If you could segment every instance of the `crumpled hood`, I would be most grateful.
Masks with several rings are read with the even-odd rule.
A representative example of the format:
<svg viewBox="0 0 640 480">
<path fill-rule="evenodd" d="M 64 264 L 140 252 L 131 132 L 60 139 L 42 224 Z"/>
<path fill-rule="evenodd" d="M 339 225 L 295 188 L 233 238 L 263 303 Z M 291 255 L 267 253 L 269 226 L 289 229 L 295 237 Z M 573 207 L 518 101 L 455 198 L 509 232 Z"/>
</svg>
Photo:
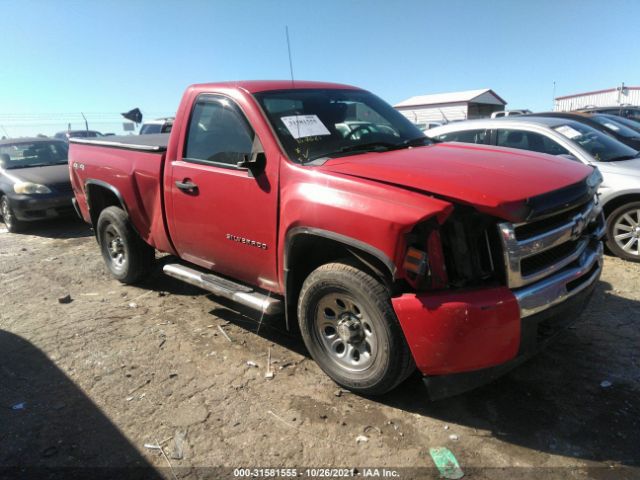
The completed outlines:
<svg viewBox="0 0 640 480">
<path fill-rule="evenodd" d="M 60 184 L 66 182 L 70 182 L 69 166 L 66 163 L 61 165 L 53 165 L 38 167 L 11 169 L 5 170 L 5 176 L 13 180 L 37 183 L 37 184 L 50 185 Z"/>
<path fill-rule="evenodd" d="M 383 182 L 425 192 L 473 206 L 483 212 L 512 221 L 522 221 L 522 208 L 526 200 L 582 181 L 592 172 L 592 168 L 568 159 L 514 149 L 457 143 L 446 143 L 431 146 L 337 158 L 328 161 L 320 168 L 331 172 Z"/>
</svg>

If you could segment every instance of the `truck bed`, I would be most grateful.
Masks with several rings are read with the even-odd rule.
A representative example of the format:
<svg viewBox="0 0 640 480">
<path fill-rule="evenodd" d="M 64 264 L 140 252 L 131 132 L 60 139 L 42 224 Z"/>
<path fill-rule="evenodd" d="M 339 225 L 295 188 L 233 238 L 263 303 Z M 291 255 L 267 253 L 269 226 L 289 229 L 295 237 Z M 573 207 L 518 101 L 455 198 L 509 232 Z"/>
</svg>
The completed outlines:
<svg viewBox="0 0 640 480">
<path fill-rule="evenodd" d="M 107 147 L 141 151 L 152 152 L 162 152 L 166 151 L 169 138 L 169 132 L 162 134 L 136 135 L 109 136 L 96 138 L 72 138 L 68 141 L 72 143 L 77 143 L 89 145 L 97 145 L 103 147 Z"/>
</svg>

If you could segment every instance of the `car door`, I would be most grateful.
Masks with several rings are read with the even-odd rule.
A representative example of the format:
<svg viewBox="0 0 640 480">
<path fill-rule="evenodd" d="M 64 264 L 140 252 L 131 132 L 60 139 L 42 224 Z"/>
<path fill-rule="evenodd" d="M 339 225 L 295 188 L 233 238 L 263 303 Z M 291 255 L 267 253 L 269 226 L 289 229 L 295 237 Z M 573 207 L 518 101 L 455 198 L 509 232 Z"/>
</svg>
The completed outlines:
<svg viewBox="0 0 640 480">
<path fill-rule="evenodd" d="M 262 168 L 250 169 L 237 165 L 261 149 L 261 143 L 240 107 L 231 99 L 221 95 L 203 94 L 196 99 L 191 112 L 182 152 L 166 166 L 170 169 L 165 187 L 170 190 L 165 197 L 172 203 L 167 210 L 172 241 L 181 258 L 234 278 L 267 288 L 276 286 L 277 278 L 275 255 L 276 249 L 278 155 L 260 152 Z"/>
</svg>

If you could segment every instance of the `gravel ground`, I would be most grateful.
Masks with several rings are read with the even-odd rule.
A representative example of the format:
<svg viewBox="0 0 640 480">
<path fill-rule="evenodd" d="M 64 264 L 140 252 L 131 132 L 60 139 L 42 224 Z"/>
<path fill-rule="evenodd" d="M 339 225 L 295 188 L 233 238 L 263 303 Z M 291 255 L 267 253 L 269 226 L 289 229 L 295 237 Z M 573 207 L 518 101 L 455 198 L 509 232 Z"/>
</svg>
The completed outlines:
<svg viewBox="0 0 640 480">
<path fill-rule="evenodd" d="M 387 396 L 370 399 L 343 392 L 309 359 L 300 340 L 285 331 L 282 317 L 262 318 L 162 275 L 159 268 L 143 286 L 122 286 L 107 274 L 94 239 L 85 225 L 72 221 L 39 225 L 22 234 L 8 234 L 0 223 L 0 476 L 24 475 L 72 477 L 74 473 L 120 477 L 138 472 L 140 478 L 233 478 L 233 470 L 215 470 L 211 467 L 294 467 L 302 477 L 307 467 L 357 467 L 359 476 L 376 475 L 368 467 L 386 468 L 404 478 L 437 478 L 428 449 L 444 445 L 454 453 L 468 478 L 640 478 L 640 265 L 609 257 L 590 307 L 579 323 L 537 357 L 492 384 L 461 396 L 429 403 L 417 374 Z M 33 470 L 38 467 L 86 467 L 94 470 Z M 270 349 L 275 378 L 264 378 Z M 58 303 L 68 293 L 71 303 Z"/>
</svg>

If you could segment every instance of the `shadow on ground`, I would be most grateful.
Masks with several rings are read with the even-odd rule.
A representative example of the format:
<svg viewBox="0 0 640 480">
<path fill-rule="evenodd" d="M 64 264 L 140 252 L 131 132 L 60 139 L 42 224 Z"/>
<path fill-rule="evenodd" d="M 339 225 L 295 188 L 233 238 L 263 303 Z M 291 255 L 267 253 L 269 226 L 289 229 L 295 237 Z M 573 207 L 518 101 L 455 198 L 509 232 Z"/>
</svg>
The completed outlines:
<svg viewBox="0 0 640 480">
<path fill-rule="evenodd" d="M 487 431 L 502 441 L 544 452 L 587 460 L 634 466 L 640 465 L 640 404 L 639 400 L 640 360 L 637 347 L 640 343 L 640 314 L 623 323 L 631 333 L 620 341 L 605 341 L 598 333 L 616 327 L 607 323 L 611 314 L 640 312 L 640 303 L 611 294 L 611 285 L 600 281 L 589 308 L 598 312 L 593 319 L 583 318 L 538 356 L 493 383 L 458 396 L 431 403 L 418 372 L 393 391 L 372 400 L 389 406 L 454 424 Z M 214 308 L 210 313 L 273 342 L 307 356 L 306 349 L 297 335 L 286 331 L 283 317 L 263 317 L 259 332 L 260 315 L 248 310 L 240 310 L 234 303 L 210 297 L 222 306 Z M 626 364 L 636 372 L 634 380 L 616 379 L 610 388 L 602 388 L 599 383 L 610 375 L 613 365 Z"/>
<path fill-rule="evenodd" d="M 60 239 L 81 238 L 93 236 L 93 232 L 88 224 L 75 217 L 70 217 L 44 221 L 32 222 L 27 223 L 22 231 L 11 235 L 31 235 L 46 238 Z M 5 224 L 0 222 L 0 227 L 5 228 Z"/>
<path fill-rule="evenodd" d="M 0 478 L 121 478 L 158 479 L 162 477 L 136 450 L 118 429 L 86 395 L 42 352 L 27 340 L 0 329 L 0 407 L 1 411 L 0 434 Z"/>
</svg>

